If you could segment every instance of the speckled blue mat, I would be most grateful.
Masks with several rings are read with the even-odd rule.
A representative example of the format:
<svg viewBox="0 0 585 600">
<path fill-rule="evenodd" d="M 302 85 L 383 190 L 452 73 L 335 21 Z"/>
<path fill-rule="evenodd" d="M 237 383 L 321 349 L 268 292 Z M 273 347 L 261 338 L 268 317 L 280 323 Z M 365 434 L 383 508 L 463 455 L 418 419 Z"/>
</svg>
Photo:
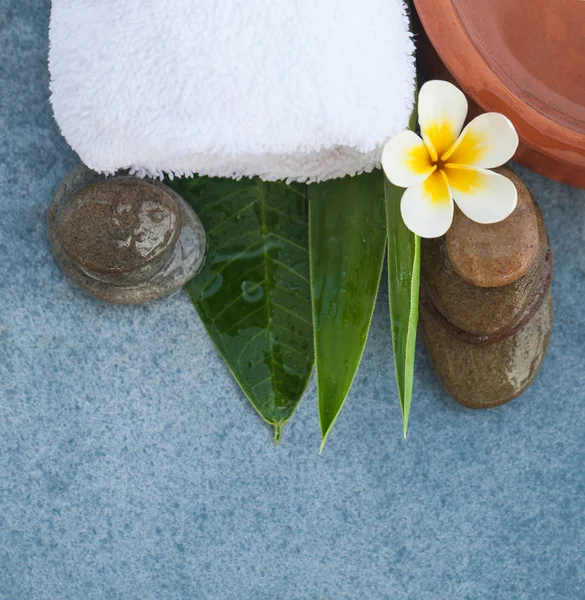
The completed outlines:
<svg viewBox="0 0 585 600">
<path fill-rule="evenodd" d="M 542 206 L 555 253 L 555 327 L 547 360 L 538 379 L 524 396 L 508 405 L 482 413 L 464 409 L 445 397 L 420 347 L 409 438 L 403 440 L 391 358 L 386 294 L 382 291 L 361 370 L 347 404 L 321 458 L 314 384 L 275 448 L 270 433 L 231 380 L 184 293 L 142 308 L 109 307 L 82 295 L 60 273 L 47 246 L 46 211 L 56 184 L 78 161 L 58 133 L 48 102 L 47 40 L 49 0 L 0 0 L 0 485 L 0 600 L 558 600 L 585 599 L 585 193 L 519 170 Z"/>
</svg>

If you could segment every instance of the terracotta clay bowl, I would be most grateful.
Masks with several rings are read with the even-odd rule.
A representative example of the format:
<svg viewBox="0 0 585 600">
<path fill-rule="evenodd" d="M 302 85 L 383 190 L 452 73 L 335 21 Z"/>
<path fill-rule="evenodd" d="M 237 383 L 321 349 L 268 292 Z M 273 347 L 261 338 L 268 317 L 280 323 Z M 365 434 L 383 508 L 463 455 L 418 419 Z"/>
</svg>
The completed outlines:
<svg viewBox="0 0 585 600">
<path fill-rule="evenodd" d="M 521 139 L 521 145 L 515 158 L 518 162 L 550 178 L 585 189 L 585 51 L 585 0 L 415 0 L 416 9 L 427 36 L 453 79 L 482 110 L 502 112 L 514 122 Z M 440 67 L 423 49 L 422 58 L 425 68 L 432 77 L 441 78 Z"/>
</svg>

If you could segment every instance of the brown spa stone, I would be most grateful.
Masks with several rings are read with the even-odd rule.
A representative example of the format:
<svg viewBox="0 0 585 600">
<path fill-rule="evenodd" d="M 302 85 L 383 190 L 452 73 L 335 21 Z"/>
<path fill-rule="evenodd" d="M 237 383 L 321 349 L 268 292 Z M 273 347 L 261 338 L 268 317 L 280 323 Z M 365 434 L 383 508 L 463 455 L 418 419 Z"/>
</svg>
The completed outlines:
<svg viewBox="0 0 585 600">
<path fill-rule="evenodd" d="M 552 274 L 552 256 L 549 250 L 548 239 L 540 210 L 528 190 L 524 187 L 521 213 L 511 222 L 518 231 L 518 236 L 523 237 L 532 247 L 534 235 L 526 236 L 520 232 L 525 228 L 532 228 L 536 220 L 537 248 L 519 251 L 524 257 L 534 254 L 533 261 L 519 278 L 507 284 L 494 287 L 482 287 L 461 276 L 451 260 L 447 244 L 447 237 L 422 240 L 421 275 L 422 283 L 430 300 L 444 317 L 457 328 L 473 335 L 488 338 L 497 338 L 521 324 L 535 309 L 535 301 L 545 293 Z M 480 240 L 484 247 L 483 262 L 478 259 L 474 262 L 475 279 L 481 278 L 485 282 L 485 273 L 494 273 L 492 256 L 497 256 L 498 237 L 483 235 L 481 228 L 493 225 L 480 225 L 476 228 L 465 227 L 467 242 L 472 246 L 478 246 Z M 506 169 L 505 174 L 512 179 L 512 172 Z M 514 233 L 511 229 L 505 230 L 508 237 Z M 467 268 L 468 275 L 472 268 Z"/>
<path fill-rule="evenodd" d="M 119 283 L 125 283 L 142 278 L 146 269 L 160 268 L 169 255 L 181 232 L 181 215 L 176 203 L 163 189 L 139 179 L 128 179 L 104 181 L 86 186 L 74 193 L 62 210 L 58 226 L 58 234 L 64 250 L 70 258 L 99 279 Z"/>
<path fill-rule="evenodd" d="M 137 304 L 161 298 L 177 291 L 198 273 L 204 261 L 206 248 L 206 236 L 202 223 L 194 211 L 177 193 L 160 181 L 149 179 L 142 179 L 123 173 L 108 177 L 95 173 L 83 165 L 78 165 L 63 180 L 56 191 L 48 211 L 48 231 L 50 243 L 56 259 L 66 275 L 85 292 L 104 301 L 119 304 Z"/>
<path fill-rule="evenodd" d="M 518 176 L 508 169 L 497 169 L 498 173 L 503 174 L 515 184 L 518 194 L 518 203 L 516 209 L 507 219 L 495 224 L 481 224 L 468 219 L 459 209 L 455 213 L 453 223 L 446 235 L 446 244 L 447 254 L 455 271 L 463 278 L 477 286 L 490 288 L 506 285 L 517 280 L 526 273 L 535 260 L 539 247 L 539 226 L 536 206 L 530 192 Z"/>
<path fill-rule="evenodd" d="M 552 323 L 552 301 L 550 290 L 541 306 L 527 323 L 512 334 L 499 342 L 484 344 L 471 343 L 454 335 L 452 330 L 445 327 L 442 319 L 430 303 L 422 302 L 420 314 L 424 340 L 429 352 L 437 376 L 448 394 L 459 403 L 469 408 L 489 408 L 509 402 L 523 392 L 533 380 L 541 366 L 548 346 Z"/>
<path fill-rule="evenodd" d="M 531 195 L 514 174 L 507 170 L 501 172 L 514 181 L 519 190 L 518 212 L 510 216 L 507 224 L 486 232 L 483 228 L 495 227 L 483 225 L 474 226 L 459 220 L 452 235 L 422 241 L 420 313 L 424 339 L 437 374 L 446 391 L 459 403 L 472 408 L 485 408 L 505 403 L 519 395 L 533 380 L 543 361 L 552 325 L 552 301 L 550 291 L 553 267 L 552 254 L 541 213 Z M 497 285 L 486 288 L 487 281 Z"/>
</svg>

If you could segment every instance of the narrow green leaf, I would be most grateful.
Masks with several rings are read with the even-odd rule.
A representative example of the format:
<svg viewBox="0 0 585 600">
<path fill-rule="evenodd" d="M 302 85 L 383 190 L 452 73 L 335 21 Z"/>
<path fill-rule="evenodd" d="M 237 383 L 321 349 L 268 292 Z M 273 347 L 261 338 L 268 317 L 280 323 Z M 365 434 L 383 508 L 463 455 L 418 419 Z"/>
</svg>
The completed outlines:
<svg viewBox="0 0 585 600">
<path fill-rule="evenodd" d="M 319 410 L 322 439 L 321 450 L 342 407 L 357 371 L 367 339 L 380 280 L 385 250 L 386 234 L 384 223 L 384 185 L 381 170 L 373 173 L 313 184 L 308 187 L 311 279 Z"/>
<path fill-rule="evenodd" d="M 189 283 L 186 288 L 204 324 L 229 368 L 245 394 L 264 420 L 274 426 L 275 441 L 279 440 L 282 425 L 291 417 L 310 379 L 314 362 L 309 275 L 306 186 L 263 182 L 258 178 L 237 180 L 196 177 L 176 180 L 168 183 L 191 204 L 201 218 L 208 236 L 208 255 L 202 272 Z"/>
<path fill-rule="evenodd" d="M 401 410 L 403 419 L 404 436 L 406 437 L 410 407 L 412 397 L 416 333 L 418 321 L 419 286 L 420 280 L 420 238 L 411 232 L 405 225 L 400 212 L 400 204 L 404 189 L 395 186 L 385 177 L 385 184 L 387 228 L 388 240 L 388 269 L 390 313 L 397 384 Z M 416 123 L 416 108 L 411 117 L 409 127 L 414 130 Z"/>
</svg>

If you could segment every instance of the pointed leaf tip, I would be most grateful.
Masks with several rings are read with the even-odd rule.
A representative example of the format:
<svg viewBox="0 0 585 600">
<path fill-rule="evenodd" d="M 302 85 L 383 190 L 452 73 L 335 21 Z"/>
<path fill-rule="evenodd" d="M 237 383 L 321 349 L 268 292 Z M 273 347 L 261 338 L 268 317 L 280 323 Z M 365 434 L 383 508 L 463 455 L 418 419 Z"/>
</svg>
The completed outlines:
<svg viewBox="0 0 585 600">
<path fill-rule="evenodd" d="M 314 327 L 319 413 L 322 437 L 320 453 L 345 401 L 359 366 L 369 331 L 382 271 L 386 241 L 384 222 L 384 177 L 380 170 L 371 173 L 313 184 L 308 187 L 309 207 L 309 232 L 311 287 Z"/>
<path fill-rule="evenodd" d="M 388 245 L 388 276 L 390 311 L 396 377 L 402 417 L 404 438 L 406 438 L 413 386 L 416 334 L 419 314 L 420 256 L 420 238 L 408 230 L 400 214 L 400 203 L 404 189 L 395 187 L 386 179 L 386 198 Z"/>
<path fill-rule="evenodd" d="M 186 289 L 204 325 L 235 379 L 254 407 L 266 422 L 275 426 L 274 441 L 280 440 L 282 426 L 292 415 L 311 377 L 314 362 L 309 275 L 308 222 L 305 185 L 262 181 L 258 178 L 237 180 L 207 177 L 175 178 L 166 183 L 183 197 L 196 210 L 206 229 L 208 241 L 207 258 L 202 271 L 186 285 Z"/>
</svg>

